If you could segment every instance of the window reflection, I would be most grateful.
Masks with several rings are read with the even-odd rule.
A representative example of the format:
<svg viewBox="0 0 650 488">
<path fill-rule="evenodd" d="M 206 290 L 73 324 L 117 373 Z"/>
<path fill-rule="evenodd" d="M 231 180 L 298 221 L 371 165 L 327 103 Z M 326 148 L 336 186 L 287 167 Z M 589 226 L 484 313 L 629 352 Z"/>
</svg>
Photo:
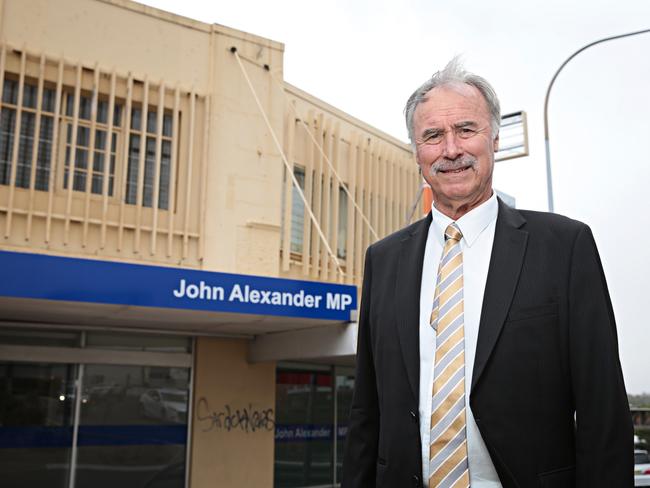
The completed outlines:
<svg viewBox="0 0 650 488">
<path fill-rule="evenodd" d="M 80 486 L 133 488 L 162 486 L 183 488 L 184 484 L 184 471 L 186 446 L 189 370 L 184 368 L 129 366 L 87 365 L 85 370 L 84 381 L 89 400 L 82 406 L 79 436 L 79 447 L 77 477 Z"/>
<path fill-rule="evenodd" d="M 341 471 L 351 403 L 354 386 L 354 368 L 337 366 L 325 369 L 317 365 L 308 366 L 289 363 L 281 363 L 276 372 L 276 414 L 275 451 L 275 477 L 274 484 L 275 488 L 337 486 L 341 480 Z"/>
<path fill-rule="evenodd" d="M 303 487 L 333 484 L 333 439 L 332 432 L 334 407 L 333 398 L 333 379 L 330 372 L 315 372 L 286 370 L 278 369 L 276 379 L 276 431 L 275 454 L 275 487 Z"/>
<path fill-rule="evenodd" d="M 189 369 L 168 367 L 85 365 L 82 376 L 83 386 L 79 403 L 81 408 L 77 443 L 78 449 L 75 486 L 99 488 L 183 488 L 185 484 L 187 413 L 189 398 Z M 73 423 L 77 394 L 74 382 L 79 376 L 77 365 L 0 362 L 0 468 L 2 488 L 67 488 L 72 464 Z"/>
<path fill-rule="evenodd" d="M 2 476 L 1 484 L 3 488 L 59 488 L 67 487 L 72 443 L 72 425 L 73 419 L 75 366 L 63 364 L 59 365 L 0 362 L 0 472 Z"/>
<path fill-rule="evenodd" d="M 337 425 L 336 466 L 337 480 L 340 484 L 342 473 L 342 465 L 344 454 L 345 441 L 347 433 L 349 417 L 354 387 L 354 372 L 353 368 L 337 368 L 336 373 L 337 416 Z"/>
</svg>

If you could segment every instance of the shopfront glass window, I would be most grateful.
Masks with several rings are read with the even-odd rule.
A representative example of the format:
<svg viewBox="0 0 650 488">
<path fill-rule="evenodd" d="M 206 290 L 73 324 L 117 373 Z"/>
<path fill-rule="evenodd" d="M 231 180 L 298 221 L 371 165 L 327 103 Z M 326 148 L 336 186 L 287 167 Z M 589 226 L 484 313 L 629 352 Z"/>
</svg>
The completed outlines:
<svg viewBox="0 0 650 488">
<path fill-rule="evenodd" d="M 354 387 L 354 369 L 345 367 L 337 367 L 335 379 L 336 389 L 336 394 L 337 426 L 336 431 L 337 435 L 336 450 L 336 472 L 337 482 L 341 482 L 342 468 L 342 464 L 344 455 L 345 441 L 347 433 L 349 417 Z"/>
<path fill-rule="evenodd" d="M 334 417 L 333 377 L 330 371 L 303 371 L 278 369 L 276 379 L 276 419 L 274 484 L 275 488 L 286 487 L 302 487 L 331 485 L 334 481 L 333 423 Z"/>
<path fill-rule="evenodd" d="M 177 363 L 179 354 L 187 355 L 192 350 L 192 341 L 186 337 L 161 335 L 141 335 L 14 327 L 0 327 L 0 342 L 8 356 L 25 358 L 0 360 L 0 488 L 185 488 L 189 397 L 191 368 L 187 367 L 115 364 L 116 354 L 127 350 L 126 360 L 135 362 L 139 356 L 145 364 L 152 361 L 152 353 L 156 353 L 156 363 Z M 95 350 L 97 363 L 89 364 L 84 350 Z M 54 363 L 40 362 L 42 354 L 53 358 Z"/>
<path fill-rule="evenodd" d="M 4 488 L 63 488 L 68 486 L 72 443 L 72 431 L 75 396 L 74 385 L 77 370 L 75 365 L 0 362 L 0 485 Z"/>
<path fill-rule="evenodd" d="M 27 328 L 23 327 L 19 328 L 0 327 L 0 344 L 7 345 L 26 345 L 33 346 L 64 347 L 79 347 L 81 342 L 81 332 L 61 330 L 46 330 Z"/>
<path fill-rule="evenodd" d="M 175 353 L 191 353 L 192 346 L 192 342 L 190 338 L 184 336 L 166 335 L 151 335 L 127 334 L 108 332 L 88 332 L 86 335 L 86 343 L 84 347 L 98 349 L 158 352 Z"/>
<path fill-rule="evenodd" d="M 79 437 L 79 448 L 76 474 L 77 486 L 99 488 L 183 488 L 185 480 L 187 417 L 189 394 L 189 368 L 98 365 L 86 365 L 84 372 L 84 394 L 86 401 L 82 403 Z"/>
</svg>

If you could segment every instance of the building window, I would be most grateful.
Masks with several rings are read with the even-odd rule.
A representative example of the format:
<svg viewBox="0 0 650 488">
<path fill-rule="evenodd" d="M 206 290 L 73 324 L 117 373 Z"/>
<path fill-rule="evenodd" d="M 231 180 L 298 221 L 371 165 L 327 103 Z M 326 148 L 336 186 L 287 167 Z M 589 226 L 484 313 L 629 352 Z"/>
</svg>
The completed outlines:
<svg viewBox="0 0 650 488">
<path fill-rule="evenodd" d="M 142 110 L 138 108 L 132 108 L 129 142 L 128 170 L 126 192 L 126 203 L 137 204 L 139 172 L 140 170 L 140 152 L 144 150 L 144 174 L 142 192 L 142 205 L 151 208 L 154 196 L 154 187 L 156 176 L 156 153 L 157 113 L 155 107 L 151 107 L 147 114 L 146 136 L 144 149 L 141 139 Z M 160 171 L 157 177 L 159 185 L 158 208 L 169 209 L 169 201 L 172 134 L 172 116 L 170 112 L 163 114 L 161 151 L 160 160 Z"/>
<path fill-rule="evenodd" d="M 292 202 L 291 225 L 291 245 L 290 249 L 292 253 L 303 253 L 303 248 L 304 216 L 305 212 L 304 204 L 294 184 L 292 186 Z M 305 187 L 305 172 L 304 168 L 294 166 L 294 175 L 304 193 Z"/>
<path fill-rule="evenodd" d="M 336 216 L 332 215 L 328 220 L 329 224 L 328 228 L 330 237 L 334 235 L 334 226 L 336 226 L 337 232 L 336 252 L 339 259 L 346 259 L 347 236 L 348 232 L 347 226 L 348 218 L 348 196 L 342 185 L 337 188 L 339 192 L 338 197 L 339 201 L 338 212 Z M 305 206 L 296 188 L 292 183 L 291 223 L 290 234 L 290 249 L 291 253 L 302 254 L 304 249 Z M 305 169 L 299 166 L 294 166 L 294 174 L 302 191 L 305 192 Z M 330 182 L 330 192 L 329 205 L 333 210 L 336 194 L 332 189 L 335 183 Z"/>
<path fill-rule="evenodd" d="M 92 254 L 99 248 L 119 252 L 125 249 L 142 254 L 147 247 L 146 261 L 200 263 L 204 256 L 203 236 L 202 219 L 193 217 L 204 213 L 206 202 L 201 178 L 209 164 L 207 137 L 210 97 L 175 80 L 148 80 L 151 74 L 127 72 L 89 60 L 83 62 L 24 49 L 0 41 L 0 193 L 6 208 L 5 240 L 21 247 L 38 242 L 52 250 L 63 250 L 72 241 L 80 239 L 81 247 Z M 182 210 L 183 218 L 173 218 L 176 210 Z"/>
<path fill-rule="evenodd" d="M 137 191 L 141 191 L 141 206 L 152 208 L 157 181 L 158 187 L 158 209 L 169 209 L 171 172 L 173 119 L 171 110 L 164 109 L 161 128 L 157 128 L 158 106 L 148 106 L 144 145 L 142 139 L 142 107 L 132 107 L 129 134 L 125 141 L 124 127 L 124 100 L 114 102 L 112 125 L 109 123 L 109 96 L 100 94 L 96 104 L 96 114 L 93 114 L 93 95 L 80 94 L 78 110 L 75 114 L 75 93 L 71 88 L 64 89 L 62 97 L 61 128 L 58 134 L 54 134 L 56 90 L 46 84 L 43 90 L 39 133 L 36 134 L 38 87 L 36 82 L 24 81 L 20 126 L 20 131 L 17 127 L 20 82 L 10 77 L 4 80 L 2 94 L 2 108 L 0 114 L 0 185 L 11 185 L 11 172 L 15 138 L 18 133 L 15 187 L 29 188 L 32 175 L 32 165 L 35 161 L 34 189 L 49 191 L 53 141 L 55 136 L 60 138 L 63 151 L 58 156 L 63 160 L 60 186 L 66 191 L 70 183 L 74 191 L 103 195 L 105 183 L 107 196 L 122 198 L 128 204 L 139 204 Z M 122 163 L 127 165 L 124 195 L 119 189 Z M 128 144 L 128 160 L 122 161 L 122 145 Z M 159 167 L 156 154 L 158 135 L 161 141 Z M 141 150 L 144 152 L 141 177 Z M 70 169 L 74 167 L 74 173 L 70 179 Z"/>
<path fill-rule="evenodd" d="M 97 112 L 95 124 L 94 149 L 90 148 L 92 133 L 92 98 L 87 96 L 80 96 L 77 124 L 77 135 L 75 143 L 75 156 L 72 162 L 72 156 L 74 113 L 74 96 L 71 92 L 66 97 L 65 158 L 65 166 L 63 182 L 63 188 L 67 190 L 70 167 L 74 165 L 74 174 L 72 188 L 76 191 L 85 192 L 88 181 L 91 177 L 90 190 L 93 194 L 103 194 L 103 187 L 106 161 L 110 159 L 110 165 L 108 171 L 108 195 L 113 197 L 114 191 L 116 155 L 118 135 L 120 131 L 122 107 L 119 103 L 114 105 L 113 128 L 111 134 L 110 157 L 108 143 L 108 119 L 109 105 L 107 100 L 98 100 L 97 105 Z"/>
<path fill-rule="evenodd" d="M 36 151 L 34 189 L 46 191 L 49 189 L 50 165 L 52 148 L 55 96 L 54 89 L 44 88 L 40 109 L 41 113 L 39 135 L 35 135 L 38 94 L 37 85 L 30 82 L 24 82 L 20 127 L 20 131 L 16 129 L 19 90 L 19 83 L 11 79 L 5 79 L 3 84 L 2 107 L 0 114 L 0 184 L 7 185 L 11 184 L 11 170 L 15 137 L 19 132 L 18 149 L 16 165 L 15 186 L 22 188 L 29 188 L 34 157 L 34 138 L 38 137 Z"/>
<path fill-rule="evenodd" d="M 339 191 L 338 225 L 337 256 L 339 259 L 346 259 L 347 234 L 348 212 L 348 196 L 343 186 L 339 186 Z"/>
</svg>

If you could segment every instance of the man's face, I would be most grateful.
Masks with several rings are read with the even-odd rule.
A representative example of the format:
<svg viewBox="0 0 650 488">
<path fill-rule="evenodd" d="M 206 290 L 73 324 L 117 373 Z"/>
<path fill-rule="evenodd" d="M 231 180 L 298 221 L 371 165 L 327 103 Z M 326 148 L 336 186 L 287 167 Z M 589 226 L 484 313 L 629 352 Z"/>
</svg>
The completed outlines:
<svg viewBox="0 0 650 488">
<path fill-rule="evenodd" d="M 492 193 L 492 177 L 494 162 L 494 153 L 497 149 L 498 137 L 493 137 L 490 125 L 490 116 L 486 101 L 478 89 L 470 85 L 459 84 L 437 87 L 428 92 L 427 99 L 418 105 L 414 114 L 414 132 L 416 147 L 416 160 L 422 171 L 423 176 L 432 189 L 434 202 L 437 209 L 452 218 L 457 219 L 468 211 L 489 199 Z"/>
</svg>

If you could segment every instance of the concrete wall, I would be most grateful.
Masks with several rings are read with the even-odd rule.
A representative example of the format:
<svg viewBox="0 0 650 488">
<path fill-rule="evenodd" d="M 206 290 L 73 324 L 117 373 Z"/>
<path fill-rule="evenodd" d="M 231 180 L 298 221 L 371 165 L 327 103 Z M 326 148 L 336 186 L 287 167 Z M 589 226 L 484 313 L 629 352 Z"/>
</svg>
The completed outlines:
<svg viewBox="0 0 650 488">
<path fill-rule="evenodd" d="M 212 488 L 271 487 L 273 482 L 275 399 L 275 362 L 251 364 L 247 360 L 247 343 L 243 341 L 202 338 L 197 341 L 195 376 L 195 390 L 191 455 L 191 488 Z"/>
<path fill-rule="evenodd" d="M 0 33 L 2 38 L 18 46 L 24 45 L 33 49 L 40 47 L 55 55 L 63 54 L 69 58 L 92 64 L 96 62 L 140 75 L 146 74 L 153 80 L 165 79 L 172 83 L 180 81 L 188 85 L 195 85 L 198 91 L 209 91 L 209 25 L 167 14 L 161 14 L 158 10 L 127 1 L 52 0 L 4 0 L 4 11 Z"/>
<path fill-rule="evenodd" d="M 250 274 L 277 276 L 279 271 L 280 224 L 282 160 L 242 70 L 230 48 L 235 47 L 242 58 L 243 68 L 250 79 L 255 93 L 279 140 L 283 139 L 282 45 L 257 38 L 243 39 L 215 30 L 212 42 L 214 64 L 209 157 L 211 164 L 207 182 L 206 255 L 206 268 Z M 264 69 L 264 63 L 270 67 L 278 81 L 274 81 L 269 72 Z"/>
</svg>

